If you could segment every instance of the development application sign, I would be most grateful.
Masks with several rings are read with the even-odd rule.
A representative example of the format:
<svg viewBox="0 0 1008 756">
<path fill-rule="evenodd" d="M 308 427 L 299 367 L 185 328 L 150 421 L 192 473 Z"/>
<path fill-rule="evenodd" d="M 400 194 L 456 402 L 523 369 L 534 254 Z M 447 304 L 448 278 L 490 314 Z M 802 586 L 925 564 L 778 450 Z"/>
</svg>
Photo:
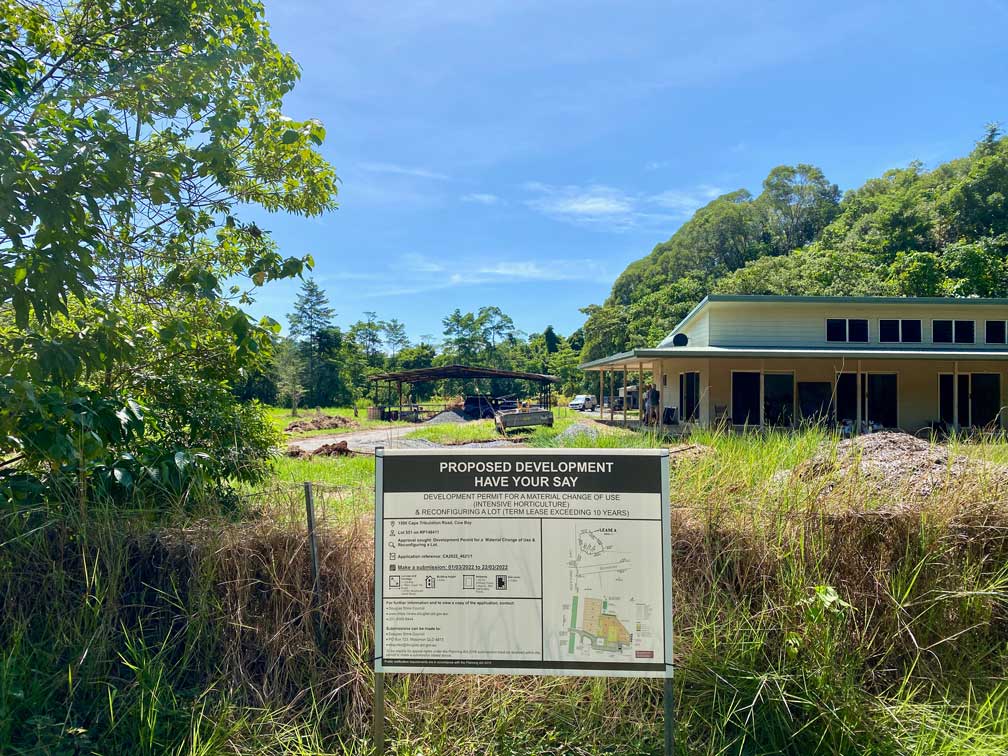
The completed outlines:
<svg viewBox="0 0 1008 756">
<path fill-rule="evenodd" d="M 375 578 L 376 672 L 551 674 L 664 677 L 671 670 L 670 539 L 667 450 L 633 449 L 469 449 L 461 450 L 377 450 Z"/>
</svg>

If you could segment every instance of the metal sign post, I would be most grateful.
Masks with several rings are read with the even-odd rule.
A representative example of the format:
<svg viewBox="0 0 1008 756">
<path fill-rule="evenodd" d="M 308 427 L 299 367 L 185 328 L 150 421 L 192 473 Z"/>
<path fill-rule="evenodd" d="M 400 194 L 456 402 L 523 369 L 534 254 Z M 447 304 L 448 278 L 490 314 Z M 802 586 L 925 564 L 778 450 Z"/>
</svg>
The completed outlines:
<svg viewBox="0 0 1008 756">
<path fill-rule="evenodd" d="M 669 462 L 667 449 L 534 449 L 376 450 L 374 740 L 377 754 L 384 754 L 384 672 L 456 674 L 528 674 L 663 678 L 664 752 L 671 755 L 674 743 L 674 704 L 672 684 L 671 531 L 669 503 Z"/>
<path fill-rule="evenodd" d="M 375 745 L 375 751 L 377 756 L 383 756 L 385 752 L 385 722 L 384 699 L 384 690 L 385 684 L 383 672 L 374 672 L 374 678 L 373 728 L 373 738 Z"/>
</svg>

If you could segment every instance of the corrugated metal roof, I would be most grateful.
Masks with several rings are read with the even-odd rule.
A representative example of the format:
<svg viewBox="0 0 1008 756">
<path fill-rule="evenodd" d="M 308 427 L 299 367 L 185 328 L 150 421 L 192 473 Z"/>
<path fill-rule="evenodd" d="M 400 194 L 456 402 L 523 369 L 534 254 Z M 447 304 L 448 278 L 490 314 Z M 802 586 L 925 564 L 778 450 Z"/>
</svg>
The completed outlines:
<svg viewBox="0 0 1008 756">
<path fill-rule="evenodd" d="M 559 383 L 559 378 L 551 375 L 519 371 L 510 371 L 490 368 L 455 365 L 442 366 L 414 369 L 370 375 L 367 380 L 373 381 L 387 381 L 410 384 L 451 378 L 456 379 L 479 378 L 499 378 L 527 380 L 542 383 Z"/>
<path fill-rule="evenodd" d="M 867 296 L 813 296 L 791 295 L 746 295 L 712 294 L 704 299 L 711 302 L 777 302 L 859 304 L 896 304 L 900 305 L 915 304 L 996 305 L 1008 305 L 1008 299 L 1002 298 L 958 297 L 911 297 Z"/>
<path fill-rule="evenodd" d="M 618 366 L 634 361 L 662 358 L 791 358 L 797 359 L 824 358 L 855 359 L 914 359 L 957 360 L 1008 360 L 1008 351 L 999 350 L 877 349 L 842 350 L 826 347 L 779 348 L 769 347 L 723 347 L 709 346 L 696 348 L 685 347 L 679 348 L 636 349 L 585 363 L 579 366 L 582 370 L 591 370 L 599 367 Z"/>
</svg>

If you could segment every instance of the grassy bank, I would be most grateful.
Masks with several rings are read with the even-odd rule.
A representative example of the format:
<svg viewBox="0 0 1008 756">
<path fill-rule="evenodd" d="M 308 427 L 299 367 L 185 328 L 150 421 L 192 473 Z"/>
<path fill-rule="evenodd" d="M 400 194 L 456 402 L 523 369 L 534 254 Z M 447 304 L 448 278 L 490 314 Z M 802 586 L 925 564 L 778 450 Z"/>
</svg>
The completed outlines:
<svg viewBox="0 0 1008 756">
<path fill-rule="evenodd" d="M 498 432 L 492 419 L 456 423 L 452 422 L 421 425 L 407 435 L 406 439 L 420 439 L 439 444 L 452 445 L 499 440 L 505 438 L 512 441 L 525 443 L 531 446 L 548 446 L 557 444 L 556 439 L 575 423 L 591 424 L 594 428 L 594 435 L 626 439 L 628 443 L 644 443 L 644 437 L 621 428 L 594 423 L 586 419 L 579 413 L 564 407 L 558 407 L 553 410 L 554 422 L 553 426 L 537 426 L 508 430 L 506 437 Z"/>
<path fill-rule="evenodd" d="M 695 434 L 673 459 L 672 482 L 677 738 L 682 754 L 999 754 L 1008 751 L 1008 516 L 999 479 L 979 469 L 923 498 L 907 484 L 836 473 L 826 464 L 838 441 L 819 432 L 757 435 Z M 366 513 L 372 505 L 373 459 L 283 460 L 269 488 L 244 498 L 228 518 L 207 513 L 170 515 L 155 523 L 144 513 L 94 512 L 86 522 L 40 512 L 0 519 L 0 742 L 5 753 L 366 754 L 370 694 L 372 533 Z M 610 679 L 391 676 L 388 684 L 389 732 L 396 754 L 654 754 L 660 746 L 660 683 Z M 298 480 L 321 481 L 322 637 L 310 622 L 311 586 Z M 1003 443 L 956 445 L 956 453 L 986 462 L 1007 458 Z M 599 437 L 599 445 L 658 444 L 654 437 L 620 434 Z M 536 442 L 559 444 L 555 433 Z"/>
</svg>

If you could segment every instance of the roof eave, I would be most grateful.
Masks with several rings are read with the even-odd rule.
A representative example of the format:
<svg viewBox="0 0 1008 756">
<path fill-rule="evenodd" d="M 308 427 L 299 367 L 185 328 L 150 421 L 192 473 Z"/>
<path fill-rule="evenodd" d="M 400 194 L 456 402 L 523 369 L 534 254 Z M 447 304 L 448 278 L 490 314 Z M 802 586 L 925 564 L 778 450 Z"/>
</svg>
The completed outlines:
<svg viewBox="0 0 1008 756">
<path fill-rule="evenodd" d="M 728 294 L 712 294 L 705 298 L 711 302 L 758 303 L 820 303 L 901 305 L 914 304 L 985 305 L 1008 305 L 1008 298 L 955 297 L 909 297 L 887 296 L 823 296 L 801 295 L 750 295 Z"/>
</svg>

